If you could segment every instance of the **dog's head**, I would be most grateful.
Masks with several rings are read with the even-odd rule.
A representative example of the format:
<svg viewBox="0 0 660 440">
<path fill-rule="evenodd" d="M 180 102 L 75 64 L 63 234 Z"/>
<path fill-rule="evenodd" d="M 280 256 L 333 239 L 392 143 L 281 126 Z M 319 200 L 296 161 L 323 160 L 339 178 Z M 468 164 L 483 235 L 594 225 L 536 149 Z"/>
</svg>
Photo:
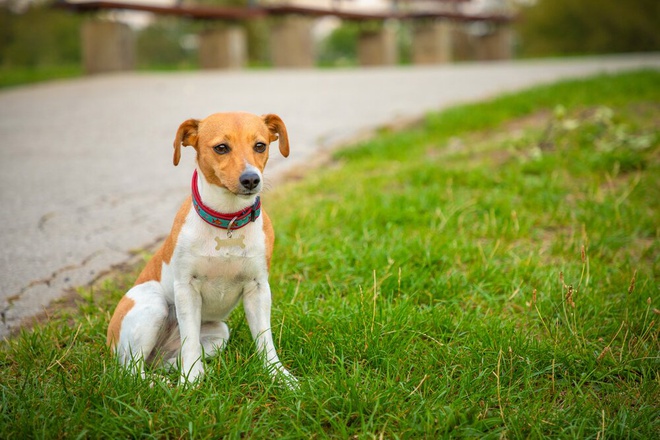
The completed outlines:
<svg viewBox="0 0 660 440">
<path fill-rule="evenodd" d="M 284 157 L 289 156 L 289 145 L 286 127 L 278 115 L 270 114 L 261 117 L 248 113 L 216 113 L 202 120 L 190 119 L 182 123 L 177 131 L 174 143 L 173 165 L 178 165 L 181 153 L 181 145 L 195 147 L 199 168 L 208 182 L 224 188 L 236 195 L 252 195 L 258 193 L 262 187 L 264 169 L 268 160 L 269 148 L 270 143 L 279 139 L 279 150 Z"/>
</svg>

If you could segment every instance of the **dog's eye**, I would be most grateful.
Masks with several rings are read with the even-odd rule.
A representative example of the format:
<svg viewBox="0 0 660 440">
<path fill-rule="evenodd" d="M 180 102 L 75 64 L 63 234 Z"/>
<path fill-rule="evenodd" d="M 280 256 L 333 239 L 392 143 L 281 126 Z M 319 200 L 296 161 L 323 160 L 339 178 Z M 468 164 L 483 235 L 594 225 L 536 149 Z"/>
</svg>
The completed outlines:
<svg viewBox="0 0 660 440">
<path fill-rule="evenodd" d="M 266 151 L 266 149 L 267 145 L 265 143 L 259 142 L 254 146 L 254 150 L 258 153 L 262 153 Z"/>
<path fill-rule="evenodd" d="M 228 145 L 224 144 L 220 144 L 213 147 L 213 148 L 216 153 L 222 155 L 226 154 L 230 152 L 230 149 Z"/>
</svg>

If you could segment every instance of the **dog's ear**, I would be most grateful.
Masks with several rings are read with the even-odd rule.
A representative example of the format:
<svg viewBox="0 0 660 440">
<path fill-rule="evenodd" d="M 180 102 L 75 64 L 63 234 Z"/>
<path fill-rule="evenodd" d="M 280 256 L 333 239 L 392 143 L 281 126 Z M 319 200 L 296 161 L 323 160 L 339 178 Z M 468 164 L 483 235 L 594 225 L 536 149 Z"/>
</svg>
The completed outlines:
<svg viewBox="0 0 660 440">
<path fill-rule="evenodd" d="M 197 147 L 198 133 L 199 120 L 193 119 L 188 119 L 179 126 L 173 143 L 174 151 L 173 162 L 175 166 L 179 164 L 181 153 L 181 145 Z"/>
<path fill-rule="evenodd" d="M 279 139 L 279 148 L 281 153 L 284 157 L 288 157 L 289 153 L 289 143 L 287 131 L 286 127 L 284 123 L 278 115 L 272 114 L 263 115 L 263 119 L 270 132 L 270 142 L 272 142 Z"/>
</svg>

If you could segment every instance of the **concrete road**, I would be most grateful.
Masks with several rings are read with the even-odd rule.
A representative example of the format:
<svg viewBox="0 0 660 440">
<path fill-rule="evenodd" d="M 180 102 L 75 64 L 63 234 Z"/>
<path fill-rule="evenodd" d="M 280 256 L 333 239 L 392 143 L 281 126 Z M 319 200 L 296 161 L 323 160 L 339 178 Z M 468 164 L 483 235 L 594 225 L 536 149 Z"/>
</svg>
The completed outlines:
<svg viewBox="0 0 660 440">
<path fill-rule="evenodd" d="M 266 177 L 271 179 L 298 165 L 304 165 L 320 152 L 368 130 L 401 118 L 411 118 L 460 102 L 471 101 L 557 79 L 649 66 L 660 70 L 660 55 L 621 56 L 563 60 L 457 64 L 448 66 L 334 70 L 163 73 L 131 73 L 85 78 L 0 91 L 0 246 L 0 338 L 5 337 L 27 317 L 35 315 L 70 288 L 86 284 L 112 265 L 129 260 L 132 250 L 143 248 L 167 233 L 179 203 L 188 193 L 194 158 L 193 149 L 184 149 L 181 166 L 172 166 L 172 141 L 178 125 L 189 117 L 202 117 L 218 111 L 242 110 L 257 113 L 278 113 L 287 125 L 291 142 L 291 157 L 285 161 L 273 149 Z"/>
</svg>

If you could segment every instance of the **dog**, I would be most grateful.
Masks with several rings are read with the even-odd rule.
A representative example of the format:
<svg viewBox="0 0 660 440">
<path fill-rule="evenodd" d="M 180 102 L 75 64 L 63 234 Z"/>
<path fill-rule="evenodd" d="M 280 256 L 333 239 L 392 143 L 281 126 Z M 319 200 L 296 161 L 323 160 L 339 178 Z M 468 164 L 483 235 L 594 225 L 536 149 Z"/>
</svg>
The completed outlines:
<svg viewBox="0 0 660 440">
<path fill-rule="evenodd" d="M 266 212 L 261 208 L 260 193 L 263 187 L 263 172 L 268 160 L 270 143 L 278 140 L 280 153 L 287 158 L 289 154 L 289 141 L 286 127 L 281 118 L 274 114 L 259 116 L 247 113 L 216 113 L 202 120 L 188 119 L 179 126 L 174 141 L 174 166 L 179 164 L 182 146 L 192 146 L 196 151 L 196 168 L 193 175 L 191 194 L 180 207 L 169 235 L 144 268 L 134 285 L 119 302 L 108 326 L 107 343 L 122 364 L 145 377 L 145 366 L 179 366 L 181 383 L 195 382 L 204 375 L 203 359 L 218 353 L 226 346 L 229 336 L 226 320 L 239 301 L 243 302 L 246 318 L 258 352 L 273 377 L 283 378 L 292 387 L 298 382 L 281 363 L 275 349 L 270 325 L 271 292 L 268 279 L 274 240 L 274 229 Z"/>
</svg>

